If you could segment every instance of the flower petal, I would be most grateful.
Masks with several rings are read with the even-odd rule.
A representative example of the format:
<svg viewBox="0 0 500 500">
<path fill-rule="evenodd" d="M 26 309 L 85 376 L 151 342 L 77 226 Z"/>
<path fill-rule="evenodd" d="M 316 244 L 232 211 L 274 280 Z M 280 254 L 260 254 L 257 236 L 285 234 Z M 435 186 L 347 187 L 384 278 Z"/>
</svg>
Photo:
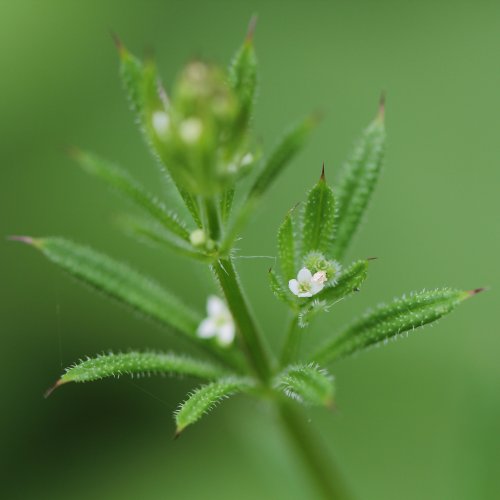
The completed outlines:
<svg viewBox="0 0 500 500">
<path fill-rule="evenodd" d="M 312 274 L 310 270 L 304 267 L 299 272 L 297 278 L 299 282 L 310 282 L 312 278 Z"/>
<path fill-rule="evenodd" d="M 289 281 L 289 288 L 292 293 L 296 295 L 299 295 L 299 282 L 295 279 L 293 279 Z"/>
<path fill-rule="evenodd" d="M 219 344 L 226 346 L 232 343 L 234 339 L 235 335 L 235 327 L 232 320 L 226 323 L 218 328 L 217 337 Z"/>
<path fill-rule="evenodd" d="M 227 307 L 224 301 L 220 298 L 214 295 L 210 295 L 207 300 L 207 310 L 208 316 L 213 317 L 218 316 L 222 314 L 227 314 Z"/>
<path fill-rule="evenodd" d="M 197 336 L 201 338 L 210 338 L 216 335 L 217 331 L 217 326 L 215 322 L 212 318 L 205 318 L 200 324 L 197 330 Z"/>
<path fill-rule="evenodd" d="M 302 298 L 308 297 L 312 297 L 312 295 L 313 295 L 311 291 L 306 291 L 308 292 L 303 292 L 296 294 L 300 297 L 304 297 Z"/>
<path fill-rule="evenodd" d="M 311 291 L 312 295 L 314 295 L 320 292 L 324 287 L 324 283 L 318 282 L 313 280 L 311 283 Z"/>
</svg>

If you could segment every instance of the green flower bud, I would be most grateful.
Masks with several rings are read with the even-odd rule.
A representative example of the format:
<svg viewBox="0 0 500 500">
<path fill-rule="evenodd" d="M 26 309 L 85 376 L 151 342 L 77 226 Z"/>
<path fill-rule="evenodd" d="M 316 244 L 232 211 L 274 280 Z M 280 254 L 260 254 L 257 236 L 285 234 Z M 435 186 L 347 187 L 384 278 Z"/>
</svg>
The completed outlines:
<svg viewBox="0 0 500 500">
<path fill-rule="evenodd" d="M 334 260 L 330 260 L 326 259 L 322 253 L 318 252 L 311 252 L 305 256 L 304 261 L 304 266 L 308 269 L 314 274 L 320 272 L 326 273 L 327 282 L 330 284 L 335 284 L 337 278 L 341 270 L 341 264 Z"/>
</svg>

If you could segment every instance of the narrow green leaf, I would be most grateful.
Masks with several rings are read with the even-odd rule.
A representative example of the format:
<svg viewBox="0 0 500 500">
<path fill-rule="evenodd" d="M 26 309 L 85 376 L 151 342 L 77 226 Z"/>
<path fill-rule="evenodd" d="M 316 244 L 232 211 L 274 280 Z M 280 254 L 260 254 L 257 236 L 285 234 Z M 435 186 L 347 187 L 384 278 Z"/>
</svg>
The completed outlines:
<svg viewBox="0 0 500 500">
<path fill-rule="evenodd" d="M 66 369 L 65 374 L 58 380 L 53 389 L 69 382 L 89 382 L 111 377 L 118 377 L 122 375 L 169 374 L 187 375 L 209 380 L 216 379 L 228 373 L 224 369 L 210 362 L 195 359 L 187 356 L 170 353 L 146 352 L 139 352 L 133 351 L 126 353 L 114 353 L 104 354 L 81 361 Z"/>
<path fill-rule="evenodd" d="M 288 130 L 272 151 L 268 158 L 264 162 L 262 170 L 255 181 L 250 191 L 249 198 L 257 198 L 263 195 L 269 188 L 275 180 L 283 171 L 297 153 L 301 150 L 312 131 L 318 123 L 318 117 L 312 114 Z"/>
<path fill-rule="evenodd" d="M 336 302 L 346 297 L 359 290 L 360 287 L 367 277 L 367 273 L 369 262 L 369 260 L 360 260 L 353 263 L 348 267 L 342 271 L 335 285 L 327 287 L 320 292 L 317 296 L 318 299 L 327 301 L 331 304 Z"/>
<path fill-rule="evenodd" d="M 337 337 L 325 345 L 312 359 L 320 363 L 325 364 L 373 345 L 385 342 L 406 332 L 411 331 L 437 320 L 454 310 L 457 305 L 467 298 L 481 291 L 480 289 L 467 292 L 447 288 L 415 293 L 396 299 L 389 305 L 382 305 L 372 311 L 367 312 L 362 318 L 356 321 L 348 327 Z"/>
<path fill-rule="evenodd" d="M 258 78 L 257 75 L 257 61 L 253 41 L 253 37 L 256 21 L 255 15 L 251 20 L 246 38 L 243 44 L 234 57 L 229 69 L 229 81 L 239 99 L 242 108 L 240 122 L 242 126 L 248 125 L 253 109 Z"/>
<path fill-rule="evenodd" d="M 140 274 L 126 265 L 84 246 L 76 244 L 61 238 L 46 238 L 23 240 L 37 248 L 50 260 L 75 277 L 116 300 L 161 323 L 169 326 L 190 337 L 195 337 L 197 328 L 201 320 L 200 316 L 186 306 L 173 295 L 154 281 Z"/>
<path fill-rule="evenodd" d="M 288 290 L 282 282 L 279 276 L 275 273 L 273 269 L 270 269 L 268 274 L 269 276 L 269 280 L 271 289 L 275 296 L 280 300 L 285 303 L 290 307 L 295 308 L 296 306 L 295 302 L 292 299 L 290 294 Z"/>
<path fill-rule="evenodd" d="M 332 407 L 334 396 L 334 379 L 326 370 L 321 368 L 316 363 L 312 363 L 305 365 L 299 365 L 291 366 L 275 378 L 275 387 L 283 391 L 289 397 L 303 403 L 321 406 Z"/>
<path fill-rule="evenodd" d="M 195 390 L 184 403 L 183 402 L 175 413 L 176 427 L 176 437 L 188 426 L 199 420 L 202 416 L 210 411 L 223 400 L 236 393 L 242 392 L 249 389 L 251 386 L 250 380 L 246 379 L 234 377 L 227 377 L 203 386 Z"/>
<path fill-rule="evenodd" d="M 162 167 L 171 173 L 169 178 L 173 181 L 194 221 L 198 227 L 202 227 L 199 207 L 196 200 L 192 195 L 182 188 L 169 170 L 169 165 L 165 165 L 165 159 L 161 153 L 161 149 L 158 137 L 154 130 L 153 123 L 153 117 L 156 112 L 164 113 L 168 115 L 169 107 L 168 99 L 163 90 L 154 62 L 150 60 L 144 63 L 131 54 L 118 39 L 117 44 L 120 56 L 120 73 L 129 102 L 137 120 L 146 142 L 156 159 L 161 160 Z"/>
<path fill-rule="evenodd" d="M 192 244 L 174 236 L 167 232 L 160 226 L 149 220 L 140 218 L 133 216 L 122 216 L 117 218 L 117 222 L 124 232 L 133 237 L 137 238 L 143 242 L 165 247 L 181 255 L 205 262 L 209 262 L 212 260 L 210 256 L 195 249 Z"/>
<path fill-rule="evenodd" d="M 75 151 L 74 157 L 86 172 L 99 178 L 137 205 L 159 222 L 164 228 L 180 238 L 187 241 L 189 240 L 189 232 L 185 226 L 173 212 L 167 210 L 163 204 L 155 197 L 149 193 L 125 171 L 113 164 L 93 154 L 81 151 Z"/>
<path fill-rule="evenodd" d="M 324 174 L 324 166 L 320 180 L 312 189 L 309 193 L 306 203 L 304 207 L 302 225 L 302 253 L 304 256 L 313 251 L 318 251 L 326 256 L 330 254 L 332 244 L 334 235 L 335 211 L 335 203 L 332 189 L 327 185 Z"/>
<path fill-rule="evenodd" d="M 295 235 L 292 216 L 292 210 L 287 213 L 287 214 L 278 231 L 278 252 L 281 270 L 283 276 L 287 281 L 295 277 L 298 271 L 298 267 L 296 263 Z"/>
<path fill-rule="evenodd" d="M 222 194 L 220 202 L 221 219 L 224 224 L 228 221 L 231 213 L 234 199 L 235 192 L 235 188 L 227 188 Z"/>
<path fill-rule="evenodd" d="M 261 196 L 262 197 L 279 175 L 301 149 L 304 145 L 311 132 L 318 123 L 318 115 L 311 115 L 298 124 L 291 128 L 278 143 L 270 155 L 264 162 L 262 169 L 253 184 L 249 192 L 247 199 L 240 209 L 232 225 L 231 225 L 221 246 L 221 253 L 224 254 L 228 253 L 239 232 L 243 228 Z"/>
<path fill-rule="evenodd" d="M 337 231 L 334 256 L 338 259 L 342 258 L 365 212 L 379 176 L 383 162 L 386 136 L 384 123 L 383 106 L 382 102 L 378 116 L 363 133 L 358 141 L 350 158 L 343 166 L 337 192 L 338 213 L 337 220 Z"/>
</svg>

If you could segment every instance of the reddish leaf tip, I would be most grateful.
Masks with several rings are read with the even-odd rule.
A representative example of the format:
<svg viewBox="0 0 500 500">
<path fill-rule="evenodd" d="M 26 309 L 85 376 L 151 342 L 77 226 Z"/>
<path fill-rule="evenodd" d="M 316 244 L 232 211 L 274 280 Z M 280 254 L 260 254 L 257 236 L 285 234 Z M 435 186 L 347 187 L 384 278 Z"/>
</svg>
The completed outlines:
<svg viewBox="0 0 500 500">
<path fill-rule="evenodd" d="M 126 49 L 122 41 L 119 37 L 114 31 L 110 30 L 110 34 L 117 49 L 120 56 L 122 56 L 126 53 Z"/>
<path fill-rule="evenodd" d="M 21 242 L 32 246 L 36 244 L 36 240 L 34 238 L 27 236 L 23 236 L 11 235 L 7 237 L 8 240 L 13 241 Z"/>
<path fill-rule="evenodd" d="M 177 440 L 182 433 L 183 429 L 184 428 L 177 428 L 174 434 L 173 439 L 176 440 Z"/>
<path fill-rule="evenodd" d="M 257 23 L 258 19 L 258 17 L 255 13 L 250 19 L 245 40 L 245 42 L 249 44 L 253 43 L 253 40 Z"/>
<path fill-rule="evenodd" d="M 367 261 L 371 261 L 378 260 L 378 257 L 370 257 L 366 258 Z"/>
<path fill-rule="evenodd" d="M 58 380 L 57 380 L 55 384 L 54 384 L 46 390 L 44 394 L 44 398 L 46 399 L 60 386 L 64 383 L 61 378 Z"/>
<path fill-rule="evenodd" d="M 385 91 L 382 91 L 379 99 L 379 103 L 378 114 L 377 119 L 382 122 L 384 121 L 385 115 L 386 95 Z"/>
<path fill-rule="evenodd" d="M 470 297 L 476 295 L 480 293 L 489 290 L 485 287 L 480 287 L 466 292 L 468 297 Z"/>
<path fill-rule="evenodd" d="M 320 178 L 321 181 L 325 181 L 325 164 L 323 160 L 322 169 L 322 170 Z"/>
</svg>

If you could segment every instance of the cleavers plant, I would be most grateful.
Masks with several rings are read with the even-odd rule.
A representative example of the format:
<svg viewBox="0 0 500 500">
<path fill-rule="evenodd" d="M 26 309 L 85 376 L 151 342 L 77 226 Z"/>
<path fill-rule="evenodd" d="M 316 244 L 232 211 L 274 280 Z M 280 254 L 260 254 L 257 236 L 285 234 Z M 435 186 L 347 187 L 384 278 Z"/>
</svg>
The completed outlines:
<svg viewBox="0 0 500 500">
<path fill-rule="evenodd" d="M 176 295 L 152 279 L 107 256 L 62 238 L 11 237 L 30 245 L 73 276 L 190 341 L 199 356 L 148 351 L 104 354 L 78 362 L 68 369 L 50 390 L 70 382 L 86 382 L 123 375 L 164 373 L 184 375 L 205 381 L 191 393 L 175 412 L 176 436 L 222 400 L 240 392 L 271 401 L 324 498 L 344 498 L 348 496 L 332 466 L 310 434 L 297 408 L 297 403 L 331 407 L 334 401 L 334 379 L 327 370 L 336 360 L 438 320 L 481 289 L 466 291 L 446 288 L 412 293 L 370 311 L 330 337 L 313 355 L 305 357 L 300 349 L 305 330 L 314 315 L 329 311 L 337 302 L 360 291 L 367 276 L 370 258 L 344 263 L 345 252 L 362 219 L 383 164 L 385 136 L 383 99 L 373 122 L 363 132 L 347 162 L 343 165 L 335 192 L 327 183 L 324 167 L 317 184 L 307 193 L 305 202 L 289 210 L 277 232 L 278 268 L 269 269 L 270 286 L 276 297 L 288 306 L 291 318 L 280 354 L 271 353 L 244 295 L 234 263 L 236 239 L 260 200 L 307 140 L 319 119 L 313 114 L 289 129 L 270 153 L 261 159 L 252 137 L 252 116 L 257 84 L 257 67 L 253 41 L 254 23 L 253 19 L 246 38 L 227 71 L 199 60 L 191 61 L 181 72 L 170 95 L 164 89 L 153 60 L 139 61 L 116 39 L 124 88 L 143 135 L 163 173 L 177 190 L 191 220 L 185 221 L 139 184 L 125 170 L 93 154 L 74 149 L 70 152 L 84 171 L 100 179 L 142 209 L 143 216 L 122 218 L 122 226 L 135 236 L 209 265 L 224 297 L 209 296 L 206 317 L 182 302 Z M 236 197 L 238 182 L 249 175 L 249 189 Z"/>
</svg>

